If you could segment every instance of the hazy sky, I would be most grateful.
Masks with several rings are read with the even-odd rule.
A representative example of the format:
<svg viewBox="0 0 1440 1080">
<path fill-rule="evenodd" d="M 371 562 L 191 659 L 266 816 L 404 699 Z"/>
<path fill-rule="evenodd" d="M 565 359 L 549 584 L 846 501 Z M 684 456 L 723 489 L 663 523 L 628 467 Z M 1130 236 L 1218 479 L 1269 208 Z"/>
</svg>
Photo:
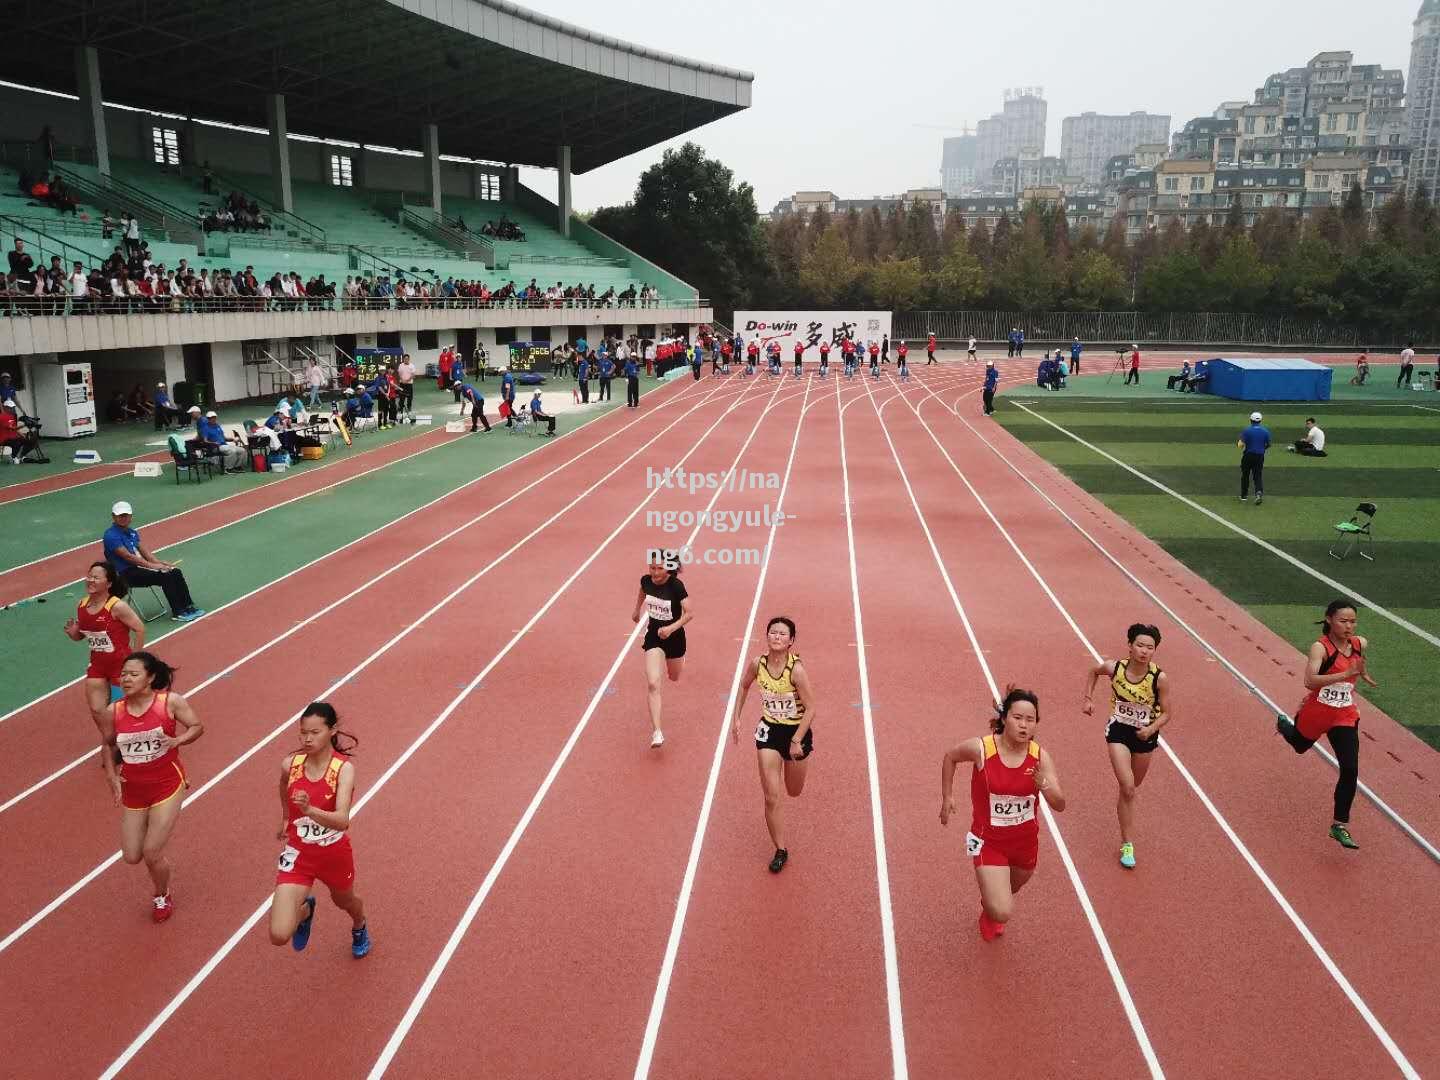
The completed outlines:
<svg viewBox="0 0 1440 1080">
<path fill-rule="evenodd" d="M 1400 68 L 1407 76 L 1412 25 L 1420 0 L 1301 0 L 1223 0 L 1177 5 L 1110 0 L 1099 3 L 1023 0 L 978 4 L 970 0 L 892 0 L 880 4 L 841 0 L 605 0 L 519 0 L 523 5 L 577 25 L 668 52 L 754 73 L 752 107 L 687 135 L 753 185 L 762 213 L 795 190 L 831 190 L 842 197 L 867 197 L 938 184 L 942 138 L 1000 110 L 1005 87 L 1042 86 L 1048 104 L 1047 153 L 1059 154 L 1062 117 L 1088 111 L 1123 113 L 1138 110 L 1171 114 L 1173 129 L 1227 100 L 1250 99 L 1268 74 L 1306 63 L 1320 51 L 1350 50 L 1358 63 Z M 573 178 L 573 204 L 578 211 L 629 200 L 640 173 L 683 137 Z M 525 169 L 524 182 L 553 197 L 555 172 Z"/>
</svg>

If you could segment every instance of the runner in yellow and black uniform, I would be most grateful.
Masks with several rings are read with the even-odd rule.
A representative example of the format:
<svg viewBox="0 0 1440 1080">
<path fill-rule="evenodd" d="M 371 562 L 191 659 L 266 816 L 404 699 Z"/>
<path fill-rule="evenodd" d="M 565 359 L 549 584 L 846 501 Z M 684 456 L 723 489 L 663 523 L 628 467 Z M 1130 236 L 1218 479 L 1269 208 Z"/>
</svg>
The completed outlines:
<svg viewBox="0 0 1440 1080">
<path fill-rule="evenodd" d="M 1105 737 L 1119 788 L 1117 811 L 1121 835 L 1120 864 L 1128 870 L 1136 865 L 1133 840 L 1134 807 L 1137 790 L 1147 774 L 1153 752 L 1159 744 L 1159 732 L 1172 718 L 1169 707 L 1169 678 L 1151 661 L 1160 641 L 1160 632 L 1156 626 L 1136 623 L 1128 627 L 1129 656 L 1120 661 L 1103 660 L 1088 671 L 1083 713 L 1093 715 L 1093 692 L 1100 678 L 1109 678 L 1112 701 Z"/>
<path fill-rule="evenodd" d="M 796 798 L 802 793 L 813 748 L 812 726 L 816 716 L 816 701 L 801 659 L 790 651 L 796 635 L 795 622 L 784 616 L 772 618 L 767 626 L 767 654 L 759 657 L 744 672 L 732 719 L 732 738 L 739 743 L 744 706 L 751 686 L 759 681 L 762 697 L 762 715 L 754 733 L 768 829 L 776 850 L 768 869 L 777 874 L 789 858 L 783 835 L 782 793 Z"/>
</svg>

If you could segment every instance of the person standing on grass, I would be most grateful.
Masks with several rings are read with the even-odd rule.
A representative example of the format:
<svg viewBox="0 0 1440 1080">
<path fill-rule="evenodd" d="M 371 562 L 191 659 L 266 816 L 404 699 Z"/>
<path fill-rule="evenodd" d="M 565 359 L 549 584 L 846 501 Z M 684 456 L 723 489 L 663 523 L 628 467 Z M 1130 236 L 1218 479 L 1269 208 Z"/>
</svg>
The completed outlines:
<svg viewBox="0 0 1440 1080">
<path fill-rule="evenodd" d="M 994 397 L 998 384 L 998 370 L 995 366 L 993 359 L 987 359 L 985 376 L 982 393 L 983 408 L 985 416 L 994 415 Z"/>
<path fill-rule="evenodd" d="M 940 822 L 944 827 L 958 812 L 953 787 L 956 766 L 971 762 L 971 827 L 966 837 L 966 849 L 973 862 L 982 905 L 977 925 L 983 939 L 989 942 L 1002 935 L 1013 912 L 1015 896 L 1031 878 L 1038 863 L 1038 801 L 1042 796 L 1053 812 L 1063 812 L 1067 802 L 1050 755 L 1032 738 L 1040 720 L 1037 695 L 1009 685 L 1004 700 L 996 706 L 990 735 L 966 740 L 946 753 L 942 761 Z"/>
<path fill-rule="evenodd" d="M 599 401 L 611 401 L 611 385 L 615 369 L 615 363 L 611 356 L 607 354 L 599 359 Z"/>
<path fill-rule="evenodd" d="M 1262 425 L 1263 415 L 1257 411 L 1250 414 L 1250 426 L 1243 430 L 1236 445 L 1242 449 L 1240 502 L 1247 501 L 1250 481 L 1253 475 L 1256 496 L 1255 501 L 1258 506 L 1263 500 L 1263 469 L 1265 454 L 1271 444 L 1271 433 Z"/>
<path fill-rule="evenodd" d="M 657 549 L 650 553 L 648 571 L 640 580 L 640 587 L 631 621 L 639 623 L 643 613 L 647 620 L 646 632 L 642 642 L 647 688 L 647 701 L 652 730 L 651 747 L 657 749 L 664 745 L 662 726 L 662 687 L 666 676 L 672 682 L 678 682 L 681 676 L 686 649 L 685 626 L 693 619 L 693 610 L 685 585 L 680 581 L 678 562 L 674 569 L 667 568 L 665 559 L 674 554 Z"/>
<path fill-rule="evenodd" d="M 153 884 L 153 921 L 161 924 L 175 912 L 170 889 L 172 866 L 164 851 L 179 819 L 187 783 L 178 749 L 202 736 L 204 728 L 183 696 L 172 692 L 174 670 L 150 652 L 132 652 L 121 667 L 120 683 L 123 697 L 112 705 L 101 759 L 116 805 L 125 807 L 122 823 L 122 857 L 127 864 L 145 863 Z"/>
<path fill-rule="evenodd" d="M 1350 813 L 1358 782 L 1359 742 L 1359 713 L 1354 698 L 1356 679 L 1362 679 L 1371 687 L 1379 686 L 1367 672 L 1365 653 L 1369 643 L 1356 632 L 1358 607 L 1354 601 L 1341 597 L 1330 602 L 1321 621 L 1322 635 L 1310 648 L 1304 682 L 1307 692 L 1292 721 L 1282 714 L 1277 717 L 1276 729 L 1297 754 L 1305 754 L 1323 734 L 1328 740 L 1339 764 L 1339 777 L 1334 790 L 1332 822 L 1329 835 L 1347 850 L 1359 849 L 1348 828 Z"/>
<path fill-rule="evenodd" d="M 309 704 L 300 721 L 300 749 L 282 760 L 279 790 L 283 816 L 276 838 L 287 842 L 278 859 L 268 936 L 277 948 L 289 942 L 297 953 L 307 947 L 313 925 L 315 898 L 310 894 L 317 879 L 329 889 L 333 903 L 352 918 L 351 953 L 358 960 L 371 951 L 364 903 L 353 891 L 355 872 L 353 851 L 348 835 L 356 772 L 350 757 L 358 740 L 339 729 L 335 708 L 323 701 Z"/>
<path fill-rule="evenodd" d="M 589 376 L 590 360 L 586 355 L 577 351 L 576 376 L 581 404 L 589 404 Z"/>
<path fill-rule="evenodd" d="M 1070 374 L 1078 374 L 1080 371 L 1080 364 L 1082 351 L 1083 347 L 1077 335 L 1072 341 L 1070 348 Z"/>
<path fill-rule="evenodd" d="M 409 353 L 405 353 L 396 372 L 399 394 L 397 410 L 400 415 L 413 417 L 414 385 L 415 369 Z"/>
<path fill-rule="evenodd" d="M 1088 672 L 1082 713 L 1093 716 L 1093 695 L 1098 679 L 1109 677 L 1112 702 L 1104 737 L 1119 788 L 1117 808 L 1121 840 L 1119 861 L 1122 867 L 1130 869 L 1136 865 L 1133 840 L 1135 801 L 1138 789 L 1148 772 L 1152 754 L 1159 744 L 1159 732 L 1170 720 L 1168 677 L 1152 661 L 1160 640 L 1160 632 L 1156 626 L 1136 623 L 1127 628 L 1129 654 L 1126 660 L 1103 660 Z"/>
<path fill-rule="evenodd" d="M 1140 385 L 1140 353 L 1137 345 L 1132 343 L 1132 350 L 1128 372 L 1124 384 L 1128 386 L 1133 382 L 1136 386 Z"/>
<path fill-rule="evenodd" d="M 100 560 L 91 564 L 84 583 L 85 596 L 78 604 L 76 614 L 65 623 L 62 631 L 73 641 L 87 640 L 89 648 L 89 662 L 82 685 L 86 702 L 93 721 L 103 736 L 107 729 L 110 706 L 119 694 L 121 668 L 131 653 L 144 647 L 145 625 L 132 608 L 122 600 L 128 590 L 115 569 L 108 561 Z"/>
<path fill-rule="evenodd" d="M 639 408 L 640 390 L 639 368 L 633 353 L 625 359 L 623 371 L 626 381 L 627 398 L 626 403 L 628 408 Z"/>
<path fill-rule="evenodd" d="M 808 771 L 808 760 L 813 752 L 813 726 L 817 711 L 816 697 L 800 658 L 791 651 L 796 635 L 795 623 L 786 616 L 776 616 L 767 623 L 767 652 L 750 665 L 743 675 L 732 716 L 731 730 L 732 742 L 739 743 L 745 702 L 752 684 L 760 683 L 762 714 L 754 734 L 767 826 L 775 851 L 768 868 L 773 874 L 781 871 L 788 860 L 782 817 L 783 795 L 796 799 L 802 794 Z"/>
<path fill-rule="evenodd" d="M 1409 342 L 1400 355 L 1400 367 L 1396 387 L 1402 389 L 1407 388 L 1411 381 L 1413 373 L 1415 353 L 1413 346 L 1413 342 Z"/>
</svg>

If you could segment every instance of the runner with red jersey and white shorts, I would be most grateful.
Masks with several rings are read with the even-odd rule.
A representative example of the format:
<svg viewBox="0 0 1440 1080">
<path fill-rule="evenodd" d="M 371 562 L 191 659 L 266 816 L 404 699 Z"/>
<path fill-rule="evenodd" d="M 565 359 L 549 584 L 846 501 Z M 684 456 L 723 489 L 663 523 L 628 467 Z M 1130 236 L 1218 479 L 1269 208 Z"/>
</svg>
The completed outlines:
<svg viewBox="0 0 1440 1080">
<path fill-rule="evenodd" d="M 287 842 L 278 859 L 270 921 L 270 940 L 277 947 L 290 942 L 297 952 L 307 947 L 316 909 L 312 889 L 317 879 L 328 887 L 333 903 L 352 917 L 352 955 L 359 960 L 372 949 L 363 902 L 353 891 L 355 873 L 352 847 L 348 835 L 356 769 L 348 756 L 356 744 L 354 737 L 338 729 L 338 717 L 331 704 L 316 701 L 308 706 L 300 718 L 300 751 L 287 755 L 281 765 L 280 794 L 283 815 L 277 838 Z"/>
<path fill-rule="evenodd" d="M 1355 632 L 1358 616 L 1355 601 L 1340 597 L 1328 605 L 1322 623 L 1322 636 L 1310 647 L 1304 681 L 1307 691 L 1293 722 L 1282 714 L 1277 719 L 1277 729 L 1296 752 L 1303 754 L 1323 736 L 1327 738 L 1339 764 L 1339 776 L 1334 792 L 1334 813 L 1329 835 L 1348 850 L 1359 849 L 1348 828 L 1351 808 L 1358 784 L 1359 732 L 1359 711 L 1354 698 L 1356 681 L 1361 678 L 1372 687 L 1377 685 L 1366 670 L 1367 640 Z"/>
<path fill-rule="evenodd" d="M 86 641 L 89 649 L 89 660 L 82 687 L 92 720 L 102 733 L 107 729 L 110 704 L 120 696 L 119 686 L 121 666 L 133 650 L 144 649 L 145 624 L 123 599 L 128 590 L 111 563 L 102 559 L 91 564 L 85 580 L 85 598 L 79 602 L 75 615 L 64 624 L 63 631 L 74 641 Z"/>
<path fill-rule="evenodd" d="M 1067 803 L 1050 756 L 1031 738 L 1039 719 L 1037 695 L 1011 686 L 998 708 L 992 735 L 967 740 L 948 752 L 942 761 L 942 804 L 939 818 L 943 826 L 958 812 L 952 787 L 957 764 L 971 762 L 972 824 L 966 838 L 967 852 L 972 858 L 983 904 L 978 923 L 981 935 L 987 942 L 1003 934 L 1014 907 L 1014 897 L 1033 875 L 1038 860 L 1038 802 L 1042 796 L 1053 811 L 1062 812 Z"/>
<path fill-rule="evenodd" d="M 172 691 L 173 669 L 148 651 L 131 652 L 121 667 L 120 683 L 124 696 L 110 708 L 101 759 L 117 805 L 126 808 L 122 824 L 122 856 L 131 866 L 144 861 L 153 883 L 154 922 L 166 922 L 175 909 L 170 894 L 172 866 L 164 851 L 179 818 L 187 783 L 178 750 L 201 736 L 204 729 L 184 697 Z"/>
</svg>

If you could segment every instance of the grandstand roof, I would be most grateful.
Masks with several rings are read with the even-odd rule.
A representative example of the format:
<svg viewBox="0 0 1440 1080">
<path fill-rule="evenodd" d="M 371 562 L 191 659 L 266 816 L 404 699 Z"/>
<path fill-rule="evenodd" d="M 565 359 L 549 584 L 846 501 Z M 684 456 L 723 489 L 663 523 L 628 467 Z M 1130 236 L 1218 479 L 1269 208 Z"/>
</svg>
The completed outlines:
<svg viewBox="0 0 1440 1080">
<path fill-rule="evenodd" d="M 540 15 L 502 0 L 220 0 L 81 0 L 49 5 L 0 0 L 0 19 L 7 28 L 7 54 L 25 59 L 26 80 L 53 89 L 76 92 L 74 46 L 83 42 L 97 48 L 106 101 L 264 128 L 264 94 L 284 92 L 289 131 L 376 145 L 418 148 L 424 123 L 438 124 L 442 153 L 553 168 L 558 144 L 570 144 L 572 171 L 584 172 L 749 106 L 753 75 L 659 52 Z"/>
</svg>

